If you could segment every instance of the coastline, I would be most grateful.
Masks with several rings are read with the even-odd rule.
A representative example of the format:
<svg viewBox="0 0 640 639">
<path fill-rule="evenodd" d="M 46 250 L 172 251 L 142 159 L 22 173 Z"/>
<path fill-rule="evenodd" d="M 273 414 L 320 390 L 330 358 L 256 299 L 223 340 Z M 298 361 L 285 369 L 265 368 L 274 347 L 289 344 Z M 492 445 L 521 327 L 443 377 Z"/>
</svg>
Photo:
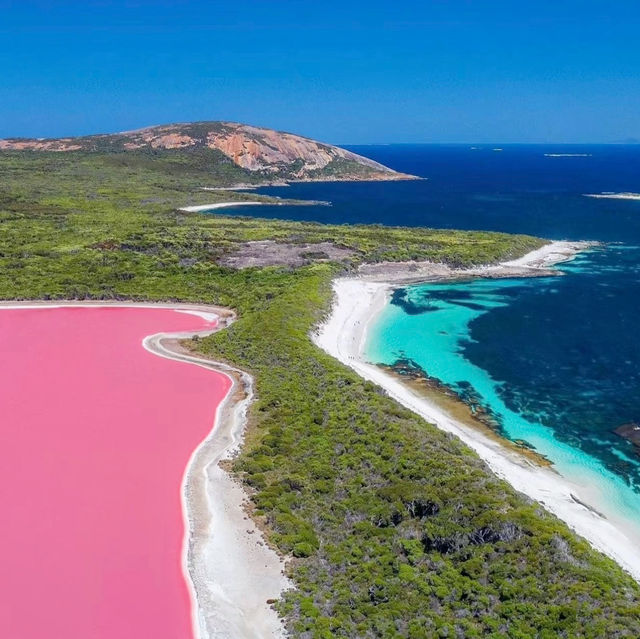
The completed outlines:
<svg viewBox="0 0 640 639">
<path fill-rule="evenodd" d="M 480 277 L 504 278 L 559 275 L 548 268 L 554 264 L 569 260 L 580 251 L 592 247 L 593 243 L 553 242 L 521 258 L 496 265 L 467 269 L 454 269 L 437 264 L 419 263 L 391 264 L 363 269 L 358 277 L 338 279 L 334 283 L 334 302 L 331 314 L 312 336 L 315 344 L 368 380 L 380 386 L 394 399 L 442 430 L 456 435 L 479 455 L 496 475 L 511 484 L 515 489 L 541 504 L 597 549 L 612 558 L 636 579 L 640 581 L 640 541 L 620 522 L 604 518 L 590 504 L 589 487 L 562 476 L 552 468 L 546 467 L 502 442 L 501 438 L 490 436 L 454 417 L 438 403 L 382 368 L 367 362 L 363 354 L 369 327 L 387 303 L 394 287 L 413 282 L 465 279 Z"/>
<path fill-rule="evenodd" d="M 631 200 L 636 201 L 640 200 L 640 193 L 626 192 L 621 192 L 619 193 L 611 193 L 589 194 L 584 194 L 582 196 L 597 199 L 604 199 L 627 200 Z"/>
<path fill-rule="evenodd" d="M 508 278 L 557 276 L 559 272 L 550 268 L 559 263 L 571 260 L 579 252 L 597 246 L 598 242 L 576 241 L 554 241 L 534 250 L 522 257 L 496 264 L 474 266 L 467 268 L 455 268 L 443 263 L 436 263 L 427 261 L 385 262 L 363 265 L 358 272 L 359 277 L 371 282 L 383 283 L 389 285 L 399 285 L 424 282 L 463 280 L 477 278 Z"/>
<path fill-rule="evenodd" d="M 281 203 L 275 202 L 242 201 L 232 201 L 230 202 L 223 202 L 206 205 L 202 205 L 190 206 L 178 208 L 179 211 L 186 212 L 197 212 L 210 211 L 218 209 L 237 206 L 258 205 L 277 205 Z"/>
<path fill-rule="evenodd" d="M 235 320 L 235 314 L 228 309 L 197 304 L 91 301 L 0 301 L 0 308 L 108 307 L 163 308 L 196 315 L 206 320 L 218 322 L 215 327 L 194 331 L 155 334 L 145 337 L 141 345 L 154 355 L 212 370 L 230 379 L 231 386 L 224 399 L 217 407 L 211 430 L 192 453 L 184 471 L 180 489 L 184 530 L 182 570 L 191 601 L 193 634 L 195 639 L 266 639 L 284 637 L 284 627 L 277 613 L 267 602 L 278 597 L 292 585 L 284 574 L 284 560 L 267 545 L 259 528 L 244 510 L 249 497 L 240 483 L 221 467 L 220 462 L 230 459 L 237 453 L 243 441 L 247 411 L 253 399 L 253 378 L 246 373 L 225 364 L 193 355 L 180 342 L 195 336 L 204 337 L 227 327 Z"/>
<path fill-rule="evenodd" d="M 199 212 L 208 212 L 224 208 L 252 205 L 275 206 L 330 206 L 331 202 L 314 200 L 284 200 L 274 199 L 266 201 L 236 201 L 222 202 L 205 205 L 197 205 L 178 208 L 178 211 L 190 213 Z"/>
</svg>

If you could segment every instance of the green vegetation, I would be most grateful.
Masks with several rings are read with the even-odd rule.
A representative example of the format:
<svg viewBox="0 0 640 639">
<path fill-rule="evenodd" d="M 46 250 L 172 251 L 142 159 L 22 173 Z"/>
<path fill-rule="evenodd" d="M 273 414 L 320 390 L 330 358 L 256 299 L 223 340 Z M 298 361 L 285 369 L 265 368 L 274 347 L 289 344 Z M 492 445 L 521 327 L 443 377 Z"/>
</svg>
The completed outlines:
<svg viewBox="0 0 640 639">
<path fill-rule="evenodd" d="M 231 173 L 231 167 L 235 167 L 236 176 L 243 173 L 246 182 L 253 182 L 289 179 L 376 179 L 399 174 L 367 159 L 339 148 L 292 134 L 236 123 L 211 121 L 205 122 L 167 124 L 127 132 L 41 140 L 18 138 L 3 140 L 3 149 L 17 151 L 79 152 L 115 156 L 131 156 L 134 163 L 140 164 L 142 158 L 151 156 L 163 162 L 173 159 L 174 169 L 187 168 L 201 169 L 204 164 L 217 174 L 217 186 L 224 185 Z M 234 161 L 243 166 L 250 166 L 252 171 L 244 170 L 235 165 Z"/>
<path fill-rule="evenodd" d="M 256 378 L 257 396 L 245 449 L 234 467 L 251 489 L 258 515 L 264 518 L 272 542 L 283 552 L 295 556 L 289 571 L 298 588 L 278 603 L 293 637 L 475 638 L 640 637 L 640 587 L 618 567 L 571 533 L 566 526 L 498 480 L 468 448 L 415 416 L 314 346 L 307 335 L 328 310 L 331 278 L 361 261 L 423 257 L 469 265 L 517 255 L 541 245 L 535 238 L 497 234 L 354 226 L 335 226 L 176 213 L 175 208 L 202 199 L 196 188 L 215 179 L 200 167 L 183 166 L 180 154 L 126 155 L 117 162 L 112 154 L 0 154 L 0 298 L 118 298 L 209 302 L 235 307 L 240 317 L 231 328 L 193 344 L 196 349 L 250 371 Z M 355 251 L 345 264 L 312 261 L 299 268 L 275 267 L 237 271 L 220 266 L 218 260 L 248 240 L 271 238 L 289 244 L 332 240 Z"/>
</svg>

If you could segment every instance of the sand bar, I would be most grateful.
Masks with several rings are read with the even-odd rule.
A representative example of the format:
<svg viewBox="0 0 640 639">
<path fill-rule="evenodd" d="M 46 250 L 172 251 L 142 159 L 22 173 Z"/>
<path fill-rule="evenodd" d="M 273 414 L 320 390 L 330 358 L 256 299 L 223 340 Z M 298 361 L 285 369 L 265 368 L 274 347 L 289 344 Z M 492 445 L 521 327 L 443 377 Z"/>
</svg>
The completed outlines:
<svg viewBox="0 0 640 639">
<path fill-rule="evenodd" d="M 276 206 L 330 206 L 331 202 L 318 200 L 297 200 L 293 201 L 276 198 L 270 200 L 262 201 L 236 201 L 224 202 L 204 205 L 188 206 L 177 209 L 183 212 L 208 212 L 218 209 L 251 205 Z"/>
<path fill-rule="evenodd" d="M 582 194 L 586 197 L 598 199 L 607 199 L 630 200 L 640 200 L 640 193 L 626 192 L 615 193 L 611 193 L 589 194 Z"/>
<path fill-rule="evenodd" d="M 277 205 L 282 203 L 274 202 L 241 201 L 233 201 L 229 202 L 224 202 L 202 205 L 190 206 L 179 208 L 178 211 L 189 212 L 197 212 L 210 211 L 218 209 L 241 206 L 262 205 Z"/>
</svg>

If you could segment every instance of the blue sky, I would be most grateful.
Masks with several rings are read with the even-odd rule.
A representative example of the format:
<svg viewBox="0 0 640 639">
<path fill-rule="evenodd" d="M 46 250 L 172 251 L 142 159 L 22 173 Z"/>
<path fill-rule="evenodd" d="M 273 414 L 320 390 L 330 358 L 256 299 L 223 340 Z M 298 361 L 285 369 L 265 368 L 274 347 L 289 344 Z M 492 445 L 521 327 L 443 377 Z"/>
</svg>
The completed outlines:
<svg viewBox="0 0 640 639">
<path fill-rule="evenodd" d="M 640 3 L 635 1 L 547 0 L 407 1 L 224 1 L 41 2 L 0 0 L 0 136 L 55 136 L 117 131 L 166 122 L 221 119 L 246 122 L 291 131 L 336 143 L 439 142 L 605 142 L 640 136 Z"/>
</svg>

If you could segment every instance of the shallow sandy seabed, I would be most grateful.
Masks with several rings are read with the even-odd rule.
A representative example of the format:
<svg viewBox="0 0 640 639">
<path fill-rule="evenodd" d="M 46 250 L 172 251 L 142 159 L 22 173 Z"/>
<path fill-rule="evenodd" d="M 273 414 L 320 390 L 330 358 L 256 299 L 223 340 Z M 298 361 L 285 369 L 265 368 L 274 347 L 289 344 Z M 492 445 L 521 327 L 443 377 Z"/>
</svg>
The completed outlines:
<svg viewBox="0 0 640 639">
<path fill-rule="evenodd" d="M 460 270 L 439 264 L 419 263 L 395 264 L 365 267 L 360 277 L 335 280 L 334 285 L 334 302 L 331 316 L 311 335 L 314 342 L 332 356 L 349 366 L 366 379 L 380 385 L 394 399 L 441 429 L 456 435 L 482 458 L 496 475 L 506 480 L 517 490 L 540 503 L 596 548 L 616 561 L 636 579 L 640 581 L 640 538 L 621 523 L 605 519 L 590 504 L 594 499 L 589 487 L 575 483 L 549 468 L 542 467 L 477 430 L 455 419 L 438 405 L 379 367 L 366 362 L 363 356 L 368 324 L 386 307 L 393 286 L 408 282 L 465 279 L 471 277 L 518 277 L 557 274 L 547 268 L 554 264 L 571 259 L 576 253 L 590 247 L 590 243 L 568 242 L 553 242 L 519 259 L 499 265 Z"/>
</svg>

